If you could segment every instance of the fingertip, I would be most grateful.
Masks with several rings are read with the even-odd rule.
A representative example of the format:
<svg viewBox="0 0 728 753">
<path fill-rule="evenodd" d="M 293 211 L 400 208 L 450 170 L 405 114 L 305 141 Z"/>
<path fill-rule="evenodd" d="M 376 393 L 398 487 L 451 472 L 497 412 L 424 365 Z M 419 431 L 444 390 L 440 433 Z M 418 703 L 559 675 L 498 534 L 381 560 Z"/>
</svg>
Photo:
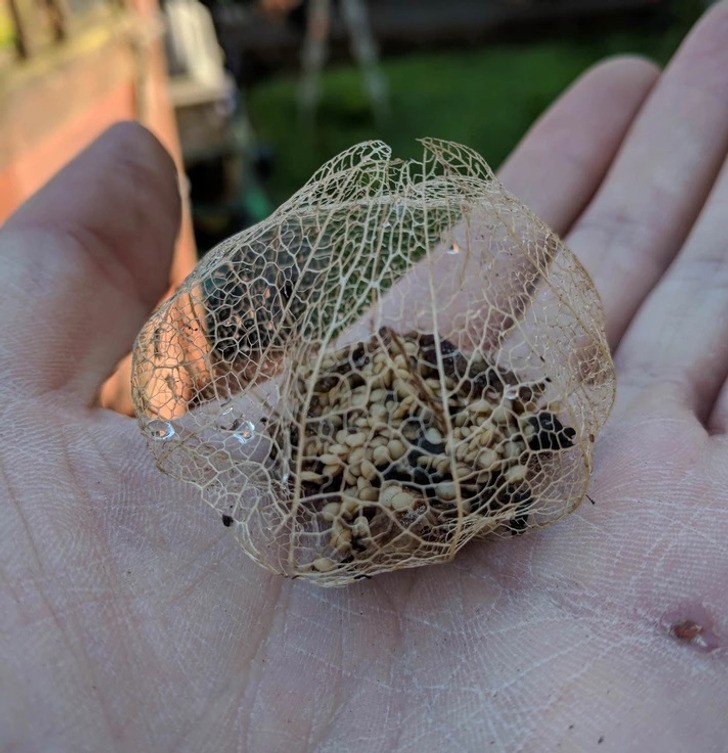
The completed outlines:
<svg viewBox="0 0 728 753">
<path fill-rule="evenodd" d="M 580 85 L 589 80 L 598 80 L 606 86 L 617 87 L 626 86 L 632 88 L 641 85 L 649 85 L 655 82 L 661 72 L 661 68 L 654 61 L 647 57 L 635 54 L 621 54 L 604 58 L 585 71 L 575 84 L 575 86 Z"/>
<path fill-rule="evenodd" d="M 147 129 L 134 122 L 122 122 L 111 127 L 74 159 L 7 221 L 3 234 L 3 257 L 7 291 L 0 308 L 7 335 L 20 343 L 33 342 L 36 350 L 20 359 L 26 389 L 33 389 L 26 376 L 31 369 L 38 389 L 71 389 L 85 399 L 94 394 L 119 359 L 127 353 L 139 328 L 169 286 L 170 268 L 181 217 L 181 202 L 174 160 Z M 31 298 L 35 317 L 31 322 L 24 313 Z M 59 364 L 50 374 L 46 364 L 51 362 Z"/>
<path fill-rule="evenodd" d="M 111 269 L 111 274 L 118 274 L 120 265 L 132 279 L 135 294 L 147 305 L 153 306 L 168 287 L 169 270 L 181 218 L 181 201 L 175 164 L 168 152 L 150 131 L 135 121 L 121 121 L 104 132 L 32 197 L 8 220 L 7 226 L 16 229 L 50 229 L 57 236 L 64 233 L 79 240 L 98 266 Z M 123 276 L 116 280 L 122 284 Z"/>
<path fill-rule="evenodd" d="M 636 56 L 620 56 L 607 59 L 586 70 L 536 122 L 501 169 L 499 175 L 505 186 L 531 208 L 559 234 L 565 234 L 600 184 L 632 123 L 659 76 L 659 68 L 649 60 Z"/>
<path fill-rule="evenodd" d="M 117 237 L 112 239 L 117 250 L 123 253 L 122 260 L 134 275 L 138 295 L 149 306 L 155 306 L 168 287 L 170 267 L 181 220 L 181 201 L 178 172 L 172 157 L 153 133 L 136 121 L 121 121 L 108 129 L 89 150 L 96 149 L 103 154 L 123 192 L 120 210 L 127 212 L 126 216 L 119 216 L 119 221 L 109 225 L 108 216 L 104 216 L 105 231 L 117 232 Z M 130 244 L 124 248 L 122 238 L 129 238 Z M 128 195 L 130 186 L 135 192 L 135 198 Z"/>
</svg>

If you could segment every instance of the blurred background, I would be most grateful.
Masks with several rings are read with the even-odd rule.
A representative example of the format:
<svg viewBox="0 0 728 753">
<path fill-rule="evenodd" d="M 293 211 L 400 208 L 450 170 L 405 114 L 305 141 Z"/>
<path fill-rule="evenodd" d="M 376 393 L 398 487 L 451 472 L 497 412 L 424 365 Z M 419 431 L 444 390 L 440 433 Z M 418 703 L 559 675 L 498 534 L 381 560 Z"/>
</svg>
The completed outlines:
<svg viewBox="0 0 728 753">
<path fill-rule="evenodd" d="M 298 188 L 323 161 L 357 141 L 381 137 L 402 157 L 418 156 L 417 136 L 437 136 L 474 146 L 496 170 L 527 128 L 564 88 L 596 60 L 617 53 L 645 54 L 663 65 L 710 2 L 706 0 L 203 0 L 99 0 L 0 0 L 0 221 L 107 125 L 121 118 L 136 118 L 152 129 L 175 156 L 183 175 L 183 194 L 189 199 L 171 283 L 181 280 L 197 258 L 219 240 L 260 220 Z"/>
</svg>

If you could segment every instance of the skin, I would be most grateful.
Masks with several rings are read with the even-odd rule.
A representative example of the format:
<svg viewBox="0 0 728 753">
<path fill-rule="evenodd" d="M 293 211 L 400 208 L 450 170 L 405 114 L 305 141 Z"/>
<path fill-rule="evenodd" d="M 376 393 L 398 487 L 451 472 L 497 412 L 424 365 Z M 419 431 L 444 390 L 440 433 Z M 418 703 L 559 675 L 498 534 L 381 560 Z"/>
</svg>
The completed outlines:
<svg viewBox="0 0 728 753">
<path fill-rule="evenodd" d="M 711 9 L 661 76 L 648 61 L 612 59 L 584 75 L 535 126 L 501 171 L 504 183 L 561 233 L 583 261 L 603 296 L 619 379 L 617 404 L 597 444 L 591 496 L 598 500 L 555 526 L 528 536 L 469 546 L 451 564 L 383 576 L 345 589 L 327 590 L 269 575 L 246 559 L 231 535 L 190 490 L 157 473 L 134 421 L 95 406 L 99 387 L 126 350 L 165 285 L 179 214 L 173 164 L 147 132 L 129 123 L 112 129 L 16 214 L 0 231 L 0 369 L 0 491 L 3 507 L 0 534 L 0 749 L 10 751 L 444 751 L 723 751 L 728 735 L 728 286 L 728 3 Z"/>
</svg>

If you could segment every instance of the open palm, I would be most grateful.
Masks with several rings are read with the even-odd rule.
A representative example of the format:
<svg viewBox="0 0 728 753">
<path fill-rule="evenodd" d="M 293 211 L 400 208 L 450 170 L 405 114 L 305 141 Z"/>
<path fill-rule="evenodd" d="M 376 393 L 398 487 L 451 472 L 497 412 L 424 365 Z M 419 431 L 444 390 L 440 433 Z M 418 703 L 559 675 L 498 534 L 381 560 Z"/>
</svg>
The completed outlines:
<svg viewBox="0 0 728 753">
<path fill-rule="evenodd" d="M 2 337 L 0 341 L 0 450 L 3 509 L 0 543 L 0 749 L 28 751 L 319 751 L 584 751 L 724 751 L 728 737 L 728 110 L 728 5 L 724 1 L 703 20 L 662 76 L 644 60 L 615 59 L 586 74 L 538 123 L 501 172 L 502 181 L 566 238 L 590 271 L 603 296 L 619 375 L 617 406 L 597 445 L 591 495 L 598 501 L 549 529 L 511 540 L 485 541 L 467 548 L 451 564 L 382 576 L 344 589 L 326 590 L 269 575 L 249 562 L 228 531 L 205 511 L 192 490 L 158 474 L 133 421 L 93 406 L 100 383 L 129 345 L 164 285 L 178 216 L 173 167 L 150 136 L 133 124 L 114 128 L 7 222 L 0 235 Z"/>
</svg>

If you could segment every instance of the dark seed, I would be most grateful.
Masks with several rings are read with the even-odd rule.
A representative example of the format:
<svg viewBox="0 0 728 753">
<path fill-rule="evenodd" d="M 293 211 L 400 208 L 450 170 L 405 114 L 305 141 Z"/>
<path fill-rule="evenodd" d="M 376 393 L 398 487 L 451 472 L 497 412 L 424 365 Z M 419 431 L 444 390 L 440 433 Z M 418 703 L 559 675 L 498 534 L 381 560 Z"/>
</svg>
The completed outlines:
<svg viewBox="0 0 728 753">
<path fill-rule="evenodd" d="M 525 532 L 527 527 L 528 519 L 528 514 L 517 516 L 508 522 L 507 526 L 511 533 L 511 535 L 519 535 Z"/>
<path fill-rule="evenodd" d="M 418 443 L 419 448 L 425 452 L 430 454 L 437 455 L 443 454 L 445 451 L 445 443 L 433 443 L 422 437 Z"/>
<path fill-rule="evenodd" d="M 362 343 L 352 351 L 351 360 L 354 366 L 358 368 L 363 367 L 367 363 L 369 359 L 367 355 L 365 345 Z"/>
<path fill-rule="evenodd" d="M 535 451 L 544 450 L 555 450 L 566 449 L 573 446 L 573 440 L 577 433 L 572 427 L 566 427 L 551 413 L 544 411 L 528 419 L 529 423 L 535 428 L 536 432 L 529 441 L 529 448 Z"/>
<path fill-rule="evenodd" d="M 222 522 L 225 527 L 229 527 L 231 526 L 233 522 L 233 518 L 229 515 L 223 514 L 222 517 Z"/>
<path fill-rule="evenodd" d="M 507 525 L 512 535 L 517 535 L 523 533 L 527 527 L 529 514 L 528 513 L 532 500 L 531 496 L 529 492 L 521 489 L 513 489 L 511 488 L 506 490 L 508 500 L 510 505 L 516 505 L 516 515 Z"/>
</svg>

